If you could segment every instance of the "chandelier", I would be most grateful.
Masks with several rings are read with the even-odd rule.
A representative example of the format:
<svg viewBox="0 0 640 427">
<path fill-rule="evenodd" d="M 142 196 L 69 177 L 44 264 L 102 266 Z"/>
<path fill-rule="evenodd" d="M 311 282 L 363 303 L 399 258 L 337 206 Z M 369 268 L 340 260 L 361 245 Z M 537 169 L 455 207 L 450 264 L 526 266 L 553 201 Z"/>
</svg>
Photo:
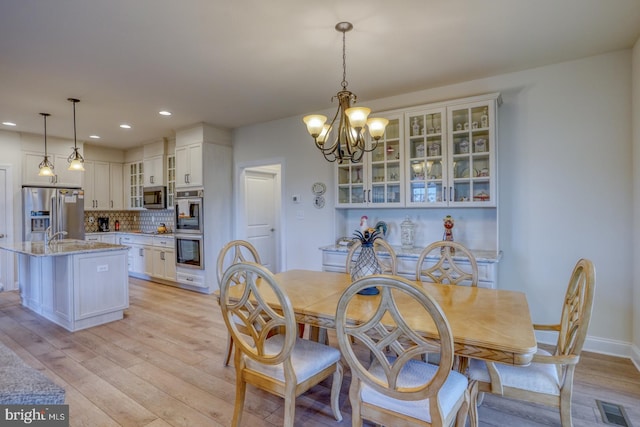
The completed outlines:
<svg viewBox="0 0 640 427">
<path fill-rule="evenodd" d="M 76 103 L 81 101 L 78 99 L 72 98 L 68 98 L 68 102 L 69 101 L 73 103 L 74 132 L 74 144 L 73 151 L 70 155 L 67 160 L 69 164 L 68 170 L 73 171 L 85 171 L 83 164 L 85 160 L 79 152 L 77 147 L 76 134 Z"/>
<path fill-rule="evenodd" d="M 44 119 L 44 156 L 43 160 L 39 165 L 39 171 L 38 176 L 54 176 L 54 165 L 49 161 L 49 157 L 47 151 L 47 127 L 46 123 L 47 117 L 51 115 L 48 113 L 40 113 Z"/>
<path fill-rule="evenodd" d="M 351 102 L 355 103 L 357 98 L 355 94 L 347 90 L 346 71 L 346 33 L 354 28 L 350 22 L 340 22 L 335 26 L 335 30 L 342 33 L 343 55 L 343 78 L 341 83 L 342 89 L 332 98 L 332 102 L 336 97 L 338 101 L 338 109 L 330 124 L 326 124 L 327 117 L 323 115 L 308 115 L 303 118 L 308 131 L 313 138 L 316 146 L 322 153 L 327 161 L 342 163 L 347 160 L 356 163 L 361 161 L 364 153 L 372 151 L 377 147 L 379 139 L 384 135 L 388 120 L 383 118 L 368 118 L 371 110 L 365 107 L 351 107 Z M 374 142 L 371 146 L 367 148 L 367 141 L 365 137 L 367 129 Z M 332 143 L 328 143 L 329 138 L 336 125 L 337 129 Z"/>
</svg>

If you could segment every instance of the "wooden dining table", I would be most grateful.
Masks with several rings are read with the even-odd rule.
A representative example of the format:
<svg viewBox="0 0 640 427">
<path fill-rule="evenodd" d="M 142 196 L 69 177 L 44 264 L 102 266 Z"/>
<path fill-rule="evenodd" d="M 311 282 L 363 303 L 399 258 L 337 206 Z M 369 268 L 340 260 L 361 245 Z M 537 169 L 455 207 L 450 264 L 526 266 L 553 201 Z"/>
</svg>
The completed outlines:
<svg viewBox="0 0 640 427">
<path fill-rule="evenodd" d="M 515 365 L 529 365 L 536 351 L 537 346 L 526 296 L 522 292 L 474 287 L 447 285 L 423 282 L 419 283 L 439 304 L 448 320 L 453 334 L 455 355 Z M 335 314 L 339 299 L 345 290 L 352 282 L 350 275 L 344 273 L 301 270 L 291 270 L 275 274 L 278 283 L 290 300 L 298 323 L 303 323 L 316 328 L 335 329 Z M 412 328 L 426 335 L 437 335 L 435 325 L 425 322 L 414 300 L 400 298 L 397 302 L 399 309 Z M 357 322 L 360 316 L 364 319 L 375 309 L 380 296 L 357 295 L 348 314 L 351 320 Z M 278 308 L 277 300 L 272 292 L 265 288 L 262 295 L 270 306 Z M 241 289 L 230 289 L 230 297 L 240 296 Z"/>
</svg>

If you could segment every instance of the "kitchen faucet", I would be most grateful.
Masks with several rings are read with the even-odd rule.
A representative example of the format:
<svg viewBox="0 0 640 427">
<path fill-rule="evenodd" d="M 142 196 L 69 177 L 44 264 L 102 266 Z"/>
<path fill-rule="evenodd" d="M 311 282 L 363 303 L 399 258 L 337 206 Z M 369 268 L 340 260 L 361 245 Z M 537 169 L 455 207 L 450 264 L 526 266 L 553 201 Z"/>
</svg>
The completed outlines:
<svg viewBox="0 0 640 427">
<path fill-rule="evenodd" d="M 69 234 L 65 231 L 61 231 L 51 234 L 52 229 L 50 225 L 46 230 L 45 233 L 45 245 L 47 245 L 52 241 L 58 237 L 63 236 Z"/>
</svg>

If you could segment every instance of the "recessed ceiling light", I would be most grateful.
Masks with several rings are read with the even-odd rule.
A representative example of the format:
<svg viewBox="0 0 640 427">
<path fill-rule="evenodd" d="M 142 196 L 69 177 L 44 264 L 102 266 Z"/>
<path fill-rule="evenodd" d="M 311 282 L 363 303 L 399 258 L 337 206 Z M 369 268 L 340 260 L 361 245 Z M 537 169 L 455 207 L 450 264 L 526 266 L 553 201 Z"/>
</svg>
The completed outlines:
<svg viewBox="0 0 640 427">
<path fill-rule="evenodd" d="M 120 127 L 124 129 L 131 129 L 131 126 L 127 124 L 121 124 Z"/>
<path fill-rule="evenodd" d="M 160 111 L 159 114 L 165 116 L 171 116 L 172 114 L 171 112 L 164 110 L 162 111 Z"/>
<path fill-rule="evenodd" d="M 8 126 L 16 126 L 16 124 L 15 123 L 6 121 L 7 122 L 2 122 L 3 125 Z"/>
<path fill-rule="evenodd" d="M 100 139 L 100 136 L 98 135 L 90 135 L 89 137 L 93 139 Z"/>
</svg>

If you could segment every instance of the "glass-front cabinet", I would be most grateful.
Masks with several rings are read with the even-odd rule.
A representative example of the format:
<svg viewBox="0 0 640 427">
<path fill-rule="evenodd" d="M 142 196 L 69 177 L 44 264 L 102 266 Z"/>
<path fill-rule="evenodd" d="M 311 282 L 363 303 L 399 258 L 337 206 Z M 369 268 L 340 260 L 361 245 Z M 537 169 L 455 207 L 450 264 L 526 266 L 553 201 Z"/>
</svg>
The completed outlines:
<svg viewBox="0 0 640 427">
<path fill-rule="evenodd" d="M 495 108 L 496 104 L 494 100 L 457 106 L 451 106 L 447 108 L 449 133 L 448 144 L 451 153 L 448 166 L 451 178 L 449 184 L 449 205 L 458 206 L 496 206 L 496 189 Z"/>
<path fill-rule="evenodd" d="M 404 205 L 404 187 L 403 183 L 404 167 L 404 154 L 402 114 L 383 116 L 389 120 L 384 136 L 379 140 L 375 149 L 365 154 L 361 162 L 355 163 L 348 161 L 336 165 L 337 196 L 337 207 L 375 206 L 380 207 L 398 207 Z M 373 146 L 374 142 L 370 141 L 369 147 Z"/>
<path fill-rule="evenodd" d="M 442 105 L 438 108 L 411 111 L 405 112 L 406 156 L 406 206 L 411 207 L 465 206 L 474 207 L 483 206 L 496 207 L 495 114 L 497 96 L 492 96 L 484 100 L 453 105 Z"/>
<path fill-rule="evenodd" d="M 405 119 L 406 151 L 406 206 L 441 206 L 446 205 L 447 178 L 448 174 L 446 158 L 448 154 L 446 136 L 446 110 L 442 108 L 405 113 Z"/>
</svg>

